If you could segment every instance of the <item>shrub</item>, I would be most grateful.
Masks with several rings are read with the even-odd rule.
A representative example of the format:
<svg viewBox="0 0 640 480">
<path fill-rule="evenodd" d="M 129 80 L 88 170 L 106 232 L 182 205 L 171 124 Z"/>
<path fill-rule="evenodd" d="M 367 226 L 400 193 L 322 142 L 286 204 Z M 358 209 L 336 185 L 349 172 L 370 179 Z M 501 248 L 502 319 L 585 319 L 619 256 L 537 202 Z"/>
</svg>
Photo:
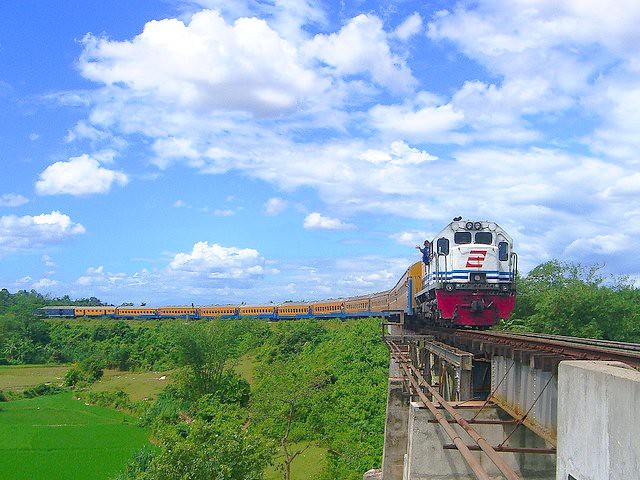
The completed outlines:
<svg viewBox="0 0 640 480">
<path fill-rule="evenodd" d="M 32 398 L 40 396 L 49 395 L 60 393 L 64 390 L 60 387 L 49 384 L 43 383 L 31 388 L 24 391 L 22 395 L 26 398 Z"/>
</svg>

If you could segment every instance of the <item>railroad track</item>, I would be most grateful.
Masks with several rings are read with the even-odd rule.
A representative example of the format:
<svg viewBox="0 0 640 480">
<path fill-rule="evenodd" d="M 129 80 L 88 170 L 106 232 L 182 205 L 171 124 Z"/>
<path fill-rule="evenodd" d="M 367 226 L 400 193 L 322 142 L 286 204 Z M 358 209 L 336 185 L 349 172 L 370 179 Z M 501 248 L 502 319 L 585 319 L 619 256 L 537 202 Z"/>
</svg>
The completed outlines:
<svg viewBox="0 0 640 480">
<path fill-rule="evenodd" d="M 640 370 L 640 344 L 580 338 L 546 334 L 493 331 L 480 331 L 460 329 L 437 329 L 428 331 L 437 338 L 443 339 L 447 343 L 458 343 L 462 340 L 507 346 L 517 349 L 535 351 L 557 355 L 562 358 L 584 360 L 620 361 Z"/>
</svg>

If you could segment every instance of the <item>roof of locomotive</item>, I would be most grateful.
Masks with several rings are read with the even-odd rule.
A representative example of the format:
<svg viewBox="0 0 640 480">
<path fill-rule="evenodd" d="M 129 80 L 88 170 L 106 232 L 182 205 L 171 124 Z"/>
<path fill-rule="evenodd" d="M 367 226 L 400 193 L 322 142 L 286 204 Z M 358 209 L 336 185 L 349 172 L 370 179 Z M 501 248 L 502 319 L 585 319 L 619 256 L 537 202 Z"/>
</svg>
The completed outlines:
<svg viewBox="0 0 640 480">
<path fill-rule="evenodd" d="M 479 231 L 488 229 L 489 231 L 498 233 L 502 236 L 510 243 L 512 243 L 512 238 L 504 229 L 494 222 L 486 220 L 479 220 L 463 219 L 461 220 L 451 222 L 435 236 L 434 240 L 446 235 L 448 232 L 469 231 Z M 482 223 L 482 228 L 480 229 L 475 228 L 476 223 Z M 469 224 L 475 225 L 471 228 L 469 228 Z"/>
</svg>

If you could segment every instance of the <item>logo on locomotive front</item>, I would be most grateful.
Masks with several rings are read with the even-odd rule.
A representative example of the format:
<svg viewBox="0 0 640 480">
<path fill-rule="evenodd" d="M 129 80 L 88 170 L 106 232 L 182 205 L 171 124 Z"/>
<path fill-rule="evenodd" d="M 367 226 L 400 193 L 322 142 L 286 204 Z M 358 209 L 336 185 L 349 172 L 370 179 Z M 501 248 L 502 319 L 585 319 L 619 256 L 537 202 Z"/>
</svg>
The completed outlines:
<svg viewBox="0 0 640 480">
<path fill-rule="evenodd" d="M 469 252 L 469 256 L 467 260 L 466 267 L 471 268 L 482 268 L 485 258 L 486 258 L 487 250 L 472 250 Z"/>
</svg>

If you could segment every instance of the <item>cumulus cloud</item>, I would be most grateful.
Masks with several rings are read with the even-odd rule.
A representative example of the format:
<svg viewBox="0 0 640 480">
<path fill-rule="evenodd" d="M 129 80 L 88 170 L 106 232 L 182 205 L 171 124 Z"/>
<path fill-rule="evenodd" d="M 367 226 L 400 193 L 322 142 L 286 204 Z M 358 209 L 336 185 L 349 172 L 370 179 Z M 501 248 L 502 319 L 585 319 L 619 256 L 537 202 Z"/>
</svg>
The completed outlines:
<svg viewBox="0 0 640 480">
<path fill-rule="evenodd" d="M 0 255 L 21 250 L 31 250 L 40 248 L 47 245 L 61 243 L 69 240 L 76 236 L 87 232 L 82 224 L 73 222 L 69 216 L 53 210 L 51 213 L 34 216 L 0 216 Z"/>
<path fill-rule="evenodd" d="M 408 92 L 416 82 L 404 59 L 392 53 L 388 43 L 388 37 L 379 18 L 371 15 L 361 14 L 349 21 L 339 32 L 327 35 L 321 34 L 315 36 L 305 47 L 306 53 L 323 61 L 339 75 L 343 76 L 364 73 L 368 73 L 376 84 L 386 87 L 397 92 Z"/>
<path fill-rule="evenodd" d="M 377 105 L 370 109 L 369 114 L 371 124 L 377 129 L 383 132 L 420 142 L 449 143 L 459 141 L 459 137 L 452 136 L 452 132 L 462 126 L 465 117 L 463 111 L 458 109 L 452 104 L 441 103 L 438 98 L 426 92 L 422 92 L 415 97 L 407 101 L 402 105 Z"/>
<path fill-rule="evenodd" d="M 31 288 L 37 291 L 43 291 L 48 290 L 58 285 L 60 283 L 56 280 L 54 280 L 46 278 L 42 278 L 32 283 Z"/>
<path fill-rule="evenodd" d="M 337 230 L 345 230 L 355 228 L 352 224 L 345 223 L 338 219 L 333 218 L 321 215 L 320 213 L 314 212 L 306 216 L 303 223 L 305 229 Z"/>
<path fill-rule="evenodd" d="M 53 268 L 57 266 L 57 265 L 53 259 L 48 255 L 43 255 L 41 258 L 42 261 L 45 266 L 49 268 Z"/>
<path fill-rule="evenodd" d="M 265 212 L 267 215 L 272 216 L 278 215 L 284 211 L 288 207 L 288 203 L 284 199 L 277 197 L 273 197 L 268 199 L 264 206 Z"/>
<path fill-rule="evenodd" d="M 120 135 L 140 135 L 152 146 L 153 162 L 162 169 L 182 164 L 208 175 L 235 172 L 262 180 L 286 191 L 310 186 L 338 217 L 356 213 L 389 214 L 432 223 L 447 222 L 456 214 L 506 220 L 508 229 L 523 243 L 522 266 L 560 254 L 575 240 L 599 238 L 610 225 L 623 219 L 631 234 L 640 233 L 640 211 L 636 199 L 640 94 L 638 58 L 640 7 L 629 0 L 610 5 L 550 0 L 538 2 L 484 0 L 471 5 L 463 3 L 429 17 L 427 38 L 421 35 L 422 17 L 417 13 L 403 19 L 393 32 L 371 13 L 346 20 L 341 28 L 315 35 L 303 26 L 310 13 L 295 14 L 318 4 L 275 2 L 288 12 L 277 22 L 271 10 L 264 21 L 251 16 L 266 6 L 244 1 L 230 6 L 215 0 L 200 3 L 224 12 L 198 12 L 184 21 L 170 19 L 147 23 L 142 34 L 123 42 L 88 36 L 80 63 L 82 75 L 105 86 L 92 95 L 93 105 L 89 122 L 98 132 L 84 128 L 87 137 L 108 131 Z M 460 78 L 442 79 L 431 65 L 413 71 L 411 54 L 420 41 L 439 43 L 446 55 L 439 60 L 462 66 Z M 343 225 L 340 221 L 314 213 L 314 224 Z M 266 214 L 274 213 L 279 208 L 277 201 L 263 206 Z M 588 242 L 581 240 L 569 250 L 577 255 Z M 592 156 L 574 147 L 579 141 L 591 148 Z M 408 242 L 408 237 L 397 234 L 395 241 Z M 322 23 L 322 14 L 311 20 Z"/>
<path fill-rule="evenodd" d="M 0 196 L 0 207 L 15 207 L 20 206 L 29 202 L 27 198 L 19 194 L 10 193 L 8 194 L 4 194 Z"/>
<path fill-rule="evenodd" d="M 385 164 L 403 166 L 414 165 L 418 165 L 425 162 L 437 160 L 437 158 L 425 151 L 413 148 L 404 142 L 398 141 L 394 141 L 388 150 L 383 150 L 369 149 L 361 154 L 360 158 L 374 164 Z"/>
<path fill-rule="evenodd" d="M 393 33 L 394 36 L 402 40 L 406 40 L 410 37 L 418 33 L 422 30 L 423 26 L 422 17 L 418 12 L 414 12 L 414 13 L 405 19 L 396 29 Z"/>
<path fill-rule="evenodd" d="M 45 169 L 40 175 L 36 185 L 36 191 L 41 195 L 47 195 L 68 194 L 76 196 L 109 192 L 113 184 L 126 185 L 129 180 L 127 175 L 121 172 L 107 169 L 101 166 L 97 159 L 85 154 L 78 157 L 73 157 L 67 162 L 56 162 Z"/>
<path fill-rule="evenodd" d="M 242 249 L 234 247 L 225 247 L 216 243 L 210 244 L 204 241 L 196 243 L 190 253 L 179 253 L 175 255 L 168 268 L 172 272 L 202 275 L 207 278 L 216 279 L 239 279 L 262 275 L 264 271 L 263 265 L 264 261 L 257 250 L 248 248 Z"/>
<path fill-rule="evenodd" d="M 399 244 L 412 247 L 418 245 L 422 245 L 425 240 L 431 240 L 433 237 L 433 235 L 423 231 L 413 230 L 411 231 L 405 231 L 397 233 L 390 235 L 391 238 Z"/>
<path fill-rule="evenodd" d="M 122 84 L 133 94 L 140 97 L 153 96 L 158 100 L 183 107 L 205 110 L 219 109 L 250 112 L 261 116 L 274 115 L 295 109 L 299 101 L 323 87 L 312 70 L 306 68 L 299 58 L 295 47 L 284 39 L 263 20 L 256 18 L 239 18 L 232 24 L 228 24 L 217 11 L 206 10 L 194 14 L 187 24 L 174 18 L 148 22 L 142 33 L 130 41 L 119 42 L 87 35 L 84 40 L 84 49 L 80 62 L 81 73 L 87 78 L 116 88 Z"/>
</svg>

